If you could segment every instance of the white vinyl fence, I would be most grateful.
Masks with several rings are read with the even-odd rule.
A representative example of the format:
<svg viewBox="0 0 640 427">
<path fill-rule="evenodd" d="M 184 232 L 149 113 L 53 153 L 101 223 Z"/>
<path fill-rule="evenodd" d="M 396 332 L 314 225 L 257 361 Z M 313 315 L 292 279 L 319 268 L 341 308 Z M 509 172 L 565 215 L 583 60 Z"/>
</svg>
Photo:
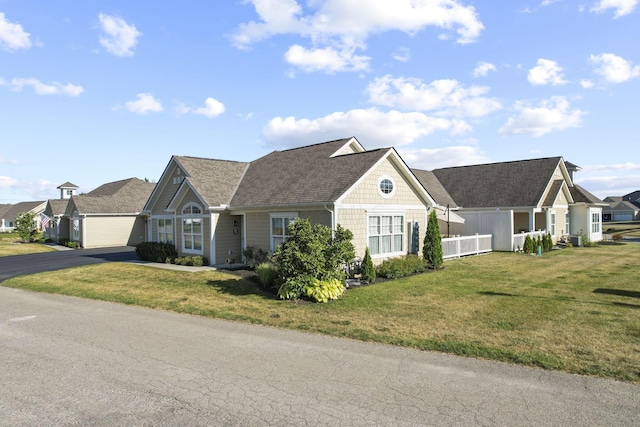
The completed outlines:
<svg viewBox="0 0 640 427">
<path fill-rule="evenodd" d="M 465 236 L 446 238 L 442 238 L 443 259 L 458 257 L 469 255 L 476 255 L 478 254 L 492 251 L 492 235 L 479 235 L 478 234 L 471 236 Z"/>
<path fill-rule="evenodd" d="M 530 236 L 532 239 L 536 239 L 539 237 L 543 237 L 548 233 L 544 230 L 538 230 L 540 231 L 526 232 L 520 233 L 512 235 L 512 245 L 513 251 L 522 251 L 523 249 L 526 236 Z"/>
</svg>

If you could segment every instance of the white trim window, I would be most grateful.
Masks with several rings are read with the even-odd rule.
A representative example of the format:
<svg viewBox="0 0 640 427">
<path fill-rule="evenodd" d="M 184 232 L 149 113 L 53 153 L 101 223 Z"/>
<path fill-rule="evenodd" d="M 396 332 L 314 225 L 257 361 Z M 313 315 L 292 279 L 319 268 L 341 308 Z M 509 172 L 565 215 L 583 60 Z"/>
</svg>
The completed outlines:
<svg viewBox="0 0 640 427">
<path fill-rule="evenodd" d="M 370 252 L 372 256 L 385 256 L 396 255 L 404 253 L 405 242 L 404 227 L 405 220 L 403 215 L 370 215 L 368 218 L 368 244 Z"/>
<path fill-rule="evenodd" d="M 271 251 L 275 251 L 278 246 L 285 241 L 288 236 L 288 228 L 289 224 L 296 220 L 298 216 L 297 213 L 272 213 L 270 216 L 270 243 Z"/>
<path fill-rule="evenodd" d="M 591 217 L 592 217 L 591 232 L 594 233 L 600 233 L 601 231 L 601 226 L 600 213 L 598 212 L 592 212 Z"/>
<path fill-rule="evenodd" d="M 199 253 L 203 253 L 203 226 L 202 209 L 197 204 L 188 204 L 183 208 L 182 213 L 183 216 L 182 221 L 183 228 L 182 232 L 183 242 L 183 252 Z"/>
<path fill-rule="evenodd" d="M 553 236 L 557 235 L 556 234 L 556 214 L 554 213 L 550 213 L 550 234 Z"/>
<path fill-rule="evenodd" d="M 163 243 L 174 243 L 174 239 L 173 237 L 174 233 L 173 224 L 173 218 L 159 218 L 157 221 L 157 241 Z"/>
<path fill-rule="evenodd" d="M 80 222 L 78 210 L 73 212 L 72 221 L 72 240 L 75 241 L 79 241 L 80 239 Z"/>
<path fill-rule="evenodd" d="M 393 180 L 390 176 L 384 175 L 379 178 L 378 185 L 378 194 L 384 198 L 390 198 L 394 195 L 395 191 L 395 184 Z"/>
<path fill-rule="evenodd" d="M 565 228 L 566 226 L 565 234 L 569 235 L 570 233 L 570 214 L 568 211 L 565 216 Z"/>
</svg>

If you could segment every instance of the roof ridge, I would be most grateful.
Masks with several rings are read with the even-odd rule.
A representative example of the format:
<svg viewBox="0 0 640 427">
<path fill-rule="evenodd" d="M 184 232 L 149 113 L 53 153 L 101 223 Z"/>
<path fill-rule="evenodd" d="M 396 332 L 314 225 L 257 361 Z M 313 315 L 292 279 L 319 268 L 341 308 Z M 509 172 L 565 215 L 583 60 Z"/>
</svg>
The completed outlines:
<svg viewBox="0 0 640 427">
<path fill-rule="evenodd" d="M 441 168 L 433 169 L 433 171 L 448 169 L 464 168 L 468 168 L 482 166 L 487 166 L 509 164 L 527 162 L 536 161 L 556 159 L 562 159 L 562 156 L 548 156 L 550 157 L 545 157 L 529 159 L 515 160 L 500 162 L 493 162 L 477 164 L 469 165 L 464 165 L 447 167 Z"/>
<path fill-rule="evenodd" d="M 340 138 L 333 140 L 316 143 L 298 147 L 294 147 L 282 150 L 273 150 L 276 152 L 287 152 L 296 150 L 301 149 L 309 148 L 325 144 L 334 143 L 340 141 L 348 141 L 355 137 L 351 136 L 350 137 L 344 138 Z"/>
</svg>

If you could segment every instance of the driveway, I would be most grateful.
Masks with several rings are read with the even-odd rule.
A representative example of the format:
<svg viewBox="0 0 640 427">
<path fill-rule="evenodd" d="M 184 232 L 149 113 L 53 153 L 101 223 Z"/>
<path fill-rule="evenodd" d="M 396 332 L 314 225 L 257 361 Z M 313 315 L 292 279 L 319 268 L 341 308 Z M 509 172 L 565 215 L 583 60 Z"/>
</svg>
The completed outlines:
<svg viewBox="0 0 640 427">
<path fill-rule="evenodd" d="M 123 247 L 118 247 L 87 249 L 71 250 L 0 257 L 0 282 L 10 278 L 22 275 L 63 269 L 85 265 L 107 262 L 120 261 L 132 261 L 137 260 L 134 247 L 125 246 Z"/>
<path fill-rule="evenodd" d="M 102 302 L 0 287 L 0 425 L 21 426 L 45 425 L 138 426 L 555 426 L 640 426 L 640 389 L 638 385 L 401 348 Z"/>
</svg>

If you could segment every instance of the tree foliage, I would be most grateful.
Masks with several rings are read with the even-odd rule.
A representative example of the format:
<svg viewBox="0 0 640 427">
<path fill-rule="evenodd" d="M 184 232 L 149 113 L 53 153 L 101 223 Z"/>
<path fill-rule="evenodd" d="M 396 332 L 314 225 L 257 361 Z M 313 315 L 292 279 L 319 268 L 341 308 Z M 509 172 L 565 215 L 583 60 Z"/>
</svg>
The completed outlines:
<svg viewBox="0 0 640 427">
<path fill-rule="evenodd" d="M 443 264 L 443 257 L 442 244 L 437 217 L 435 210 L 432 210 L 429 217 L 426 233 L 424 240 L 423 253 L 424 258 L 431 269 L 440 269 Z"/>
<path fill-rule="evenodd" d="M 38 232 L 36 228 L 35 219 L 35 214 L 31 212 L 23 212 L 17 216 L 16 220 L 16 224 L 15 231 L 20 236 L 21 241 L 26 242 L 33 241 Z"/>
</svg>

